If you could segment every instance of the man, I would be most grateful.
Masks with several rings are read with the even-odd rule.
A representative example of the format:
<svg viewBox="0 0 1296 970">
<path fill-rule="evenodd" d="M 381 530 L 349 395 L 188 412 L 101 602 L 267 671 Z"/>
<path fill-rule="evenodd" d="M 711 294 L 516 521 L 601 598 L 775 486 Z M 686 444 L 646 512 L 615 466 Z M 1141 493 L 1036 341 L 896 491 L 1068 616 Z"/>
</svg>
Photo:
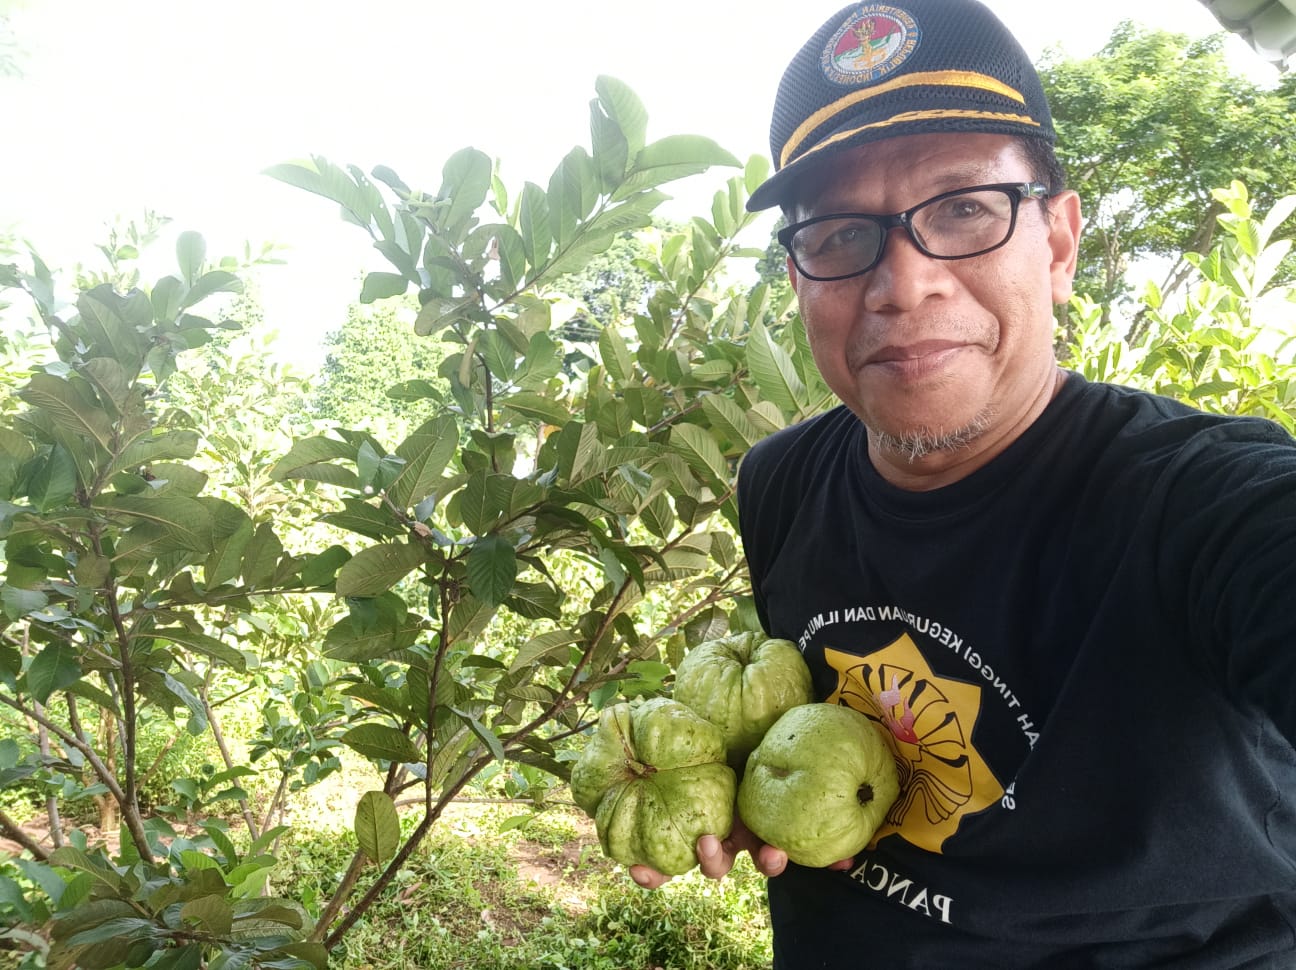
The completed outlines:
<svg viewBox="0 0 1296 970">
<path fill-rule="evenodd" d="M 828 21 L 791 62 L 778 93 L 770 138 L 777 173 L 752 196 L 752 208 L 782 205 L 790 225 L 780 233 L 816 363 L 843 406 L 762 441 L 743 462 L 737 498 L 759 614 L 769 634 L 797 642 L 812 669 L 818 698 L 870 714 L 895 749 L 902 794 L 869 848 L 825 870 L 803 869 L 738 825 L 724 842 L 706 835 L 697 846 L 703 873 L 719 878 L 745 849 L 769 880 L 776 968 L 1296 967 L 1296 614 L 1284 600 L 1296 586 L 1296 446 L 1279 428 L 1261 420 L 1213 417 L 1134 390 L 1091 384 L 1054 363 L 1052 306 L 1069 299 L 1081 224 L 1079 199 L 1064 187 L 1053 155 L 1050 111 L 1030 61 L 1002 24 L 975 0 L 896 0 L 847 8 Z M 635 880 L 654 887 L 665 879 L 637 866 Z"/>
</svg>

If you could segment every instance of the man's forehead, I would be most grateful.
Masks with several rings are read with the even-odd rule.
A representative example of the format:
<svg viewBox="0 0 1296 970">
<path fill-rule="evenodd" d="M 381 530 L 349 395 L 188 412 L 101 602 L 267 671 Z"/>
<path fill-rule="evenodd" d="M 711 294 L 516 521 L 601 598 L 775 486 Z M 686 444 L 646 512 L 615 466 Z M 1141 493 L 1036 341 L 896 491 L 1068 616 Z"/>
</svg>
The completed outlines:
<svg viewBox="0 0 1296 970">
<path fill-rule="evenodd" d="M 888 206 L 906 208 L 940 192 L 990 182 L 1026 180 L 1031 175 L 1025 168 L 1025 154 L 1018 139 L 1002 136 L 975 135 L 904 136 L 850 149 L 829 158 L 797 184 L 795 209 L 806 216 L 846 207 L 862 208 L 872 200 L 872 212 Z M 896 197 L 915 195 L 904 205 Z"/>
</svg>

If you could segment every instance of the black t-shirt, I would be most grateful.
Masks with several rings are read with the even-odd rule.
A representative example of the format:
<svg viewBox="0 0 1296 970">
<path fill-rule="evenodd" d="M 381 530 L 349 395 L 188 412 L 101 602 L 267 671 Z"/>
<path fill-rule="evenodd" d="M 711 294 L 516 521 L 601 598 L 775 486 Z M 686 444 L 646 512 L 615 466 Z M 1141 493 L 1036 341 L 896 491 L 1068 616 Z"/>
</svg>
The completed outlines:
<svg viewBox="0 0 1296 970">
<path fill-rule="evenodd" d="M 1296 967 L 1296 444 L 1267 421 L 1207 415 L 1140 391 L 1089 383 L 1073 373 L 1041 417 L 999 457 L 963 480 L 935 491 L 909 492 L 890 486 L 872 468 L 861 423 L 842 407 L 758 443 L 741 466 L 738 494 L 742 531 L 760 617 L 770 635 L 798 642 L 813 672 L 818 699 L 848 704 L 874 717 L 896 750 L 903 791 L 874 842 L 846 873 L 792 867 L 769 884 L 777 968 Z"/>
</svg>

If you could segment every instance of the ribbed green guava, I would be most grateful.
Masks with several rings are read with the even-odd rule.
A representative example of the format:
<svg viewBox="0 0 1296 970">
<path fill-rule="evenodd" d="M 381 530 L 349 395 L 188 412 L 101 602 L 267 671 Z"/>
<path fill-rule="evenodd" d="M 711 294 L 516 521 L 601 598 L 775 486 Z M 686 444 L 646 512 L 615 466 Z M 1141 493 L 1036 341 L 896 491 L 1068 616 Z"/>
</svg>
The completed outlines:
<svg viewBox="0 0 1296 970">
<path fill-rule="evenodd" d="M 742 633 L 702 642 L 687 653 L 677 670 L 673 697 L 718 726 L 724 734 L 728 764 L 740 773 L 749 754 L 758 744 L 770 726 L 787 710 L 814 700 L 810 671 L 800 651 L 790 640 L 770 639 L 762 633 Z"/>
<path fill-rule="evenodd" d="M 750 756 L 738 792 L 737 805 L 740 818 L 761 840 L 786 852 L 790 860 L 805 866 L 822 867 L 854 856 L 868 845 L 899 793 L 898 773 L 892 752 L 877 726 L 865 715 L 849 707 L 819 702 L 795 707 L 777 720 Z"/>
<path fill-rule="evenodd" d="M 625 865 L 643 864 L 667 875 L 680 875 L 698 865 L 694 846 L 703 833 L 726 837 L 731 831 L 737 776 L 725 762 L 724 742 L 719 729 L 684 705 L 668 698 L 656 698 L 637 704 L 619 703 L 604 710 L 592 737 L 573 768 L 570 785 L 574 801 L 594 819 L 604 854 Z"/>
</svg>

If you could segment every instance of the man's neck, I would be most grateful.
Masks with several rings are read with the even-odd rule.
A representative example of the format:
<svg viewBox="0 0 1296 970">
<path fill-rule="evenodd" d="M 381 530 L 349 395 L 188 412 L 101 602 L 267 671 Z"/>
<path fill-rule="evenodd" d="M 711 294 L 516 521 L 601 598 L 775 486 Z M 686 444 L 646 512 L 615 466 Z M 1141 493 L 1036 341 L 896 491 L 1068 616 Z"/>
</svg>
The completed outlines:
<svg viewBox="0 0 1296 970">
<path fill-rule="evenodd" d="M 910 491 L 930 491 L 955 483 L 988 464 L 1011 445 L 1043 412 L 1059 392 L 1066 380 L 1066 371 L 1054 367 L 1052 380 L 1043 384 L 1039 393 L 1016 422 L 991 434 L 982 425 L 990 422 L 977 422 L 960 432 L 936 438 L 891 439 L 881 436 L 869 430 L 869 457 L 878 473 L 893 486 Z"/>
</svg>

